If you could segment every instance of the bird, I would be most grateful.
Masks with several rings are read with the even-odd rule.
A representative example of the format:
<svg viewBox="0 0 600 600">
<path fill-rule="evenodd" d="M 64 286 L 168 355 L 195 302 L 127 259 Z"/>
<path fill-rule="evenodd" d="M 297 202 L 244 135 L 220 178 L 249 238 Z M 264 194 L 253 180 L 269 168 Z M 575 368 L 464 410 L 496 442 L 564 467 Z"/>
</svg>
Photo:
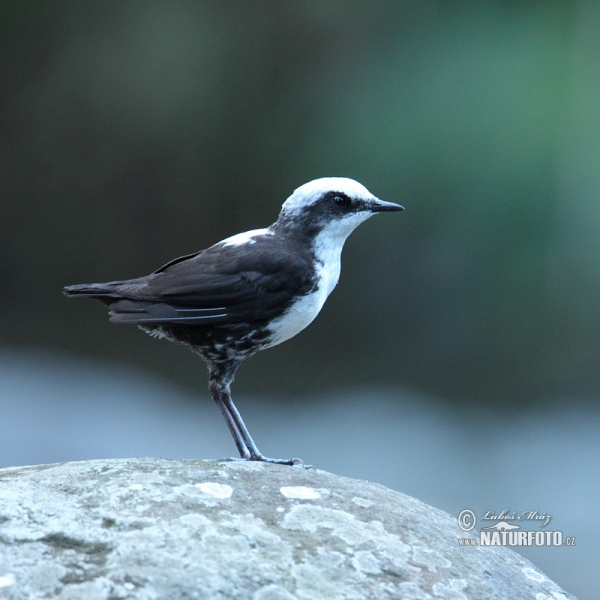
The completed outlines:
<svg viewBox="0 0 600 600">
<path fill-rule="evenodd" d="M 227 424 L 241 457 L 220 460 L 260 461 L 275 464 L 304 466 L 303 460 L 269 458 L 259 451 L 232 399 L 231 386 L 238 367 L 257 352 L 277 345 L 295 336 L 313 321 L 338 282 L 341 266 L 341 252 L 346 239 L 358 225 L 377 213 L 405 210 L 400 204 L 380 200 L 354 179 L 342 177 L 323 177 L 311 181 L 297 188 L 283 204 L 277 220 L 267 228 L 251 230 L 231 236 L 203 250 L 174 259 L 149 275 L 133 279 L 103 283 L 71 285 L 64 288 L 66 297 L 87 297 L 100 301 L 108 307 L 111 322 L 136 325 L 150 335 L 186 345 L 207 363 L 210 393 Z"/>
</svg>

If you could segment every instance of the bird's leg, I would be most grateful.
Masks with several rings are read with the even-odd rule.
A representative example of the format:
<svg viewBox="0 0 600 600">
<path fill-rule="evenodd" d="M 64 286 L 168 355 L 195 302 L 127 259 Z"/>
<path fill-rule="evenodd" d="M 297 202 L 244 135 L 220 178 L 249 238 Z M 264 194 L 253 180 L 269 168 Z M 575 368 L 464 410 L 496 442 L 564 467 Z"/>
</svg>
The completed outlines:
<svg viewBox="0 0 600 600">
<path fill-rule="evenodd" d="M 229 383 L 223 383 L 222 379 L 218 378 L 213 378 L 211 375 L 209 382 L 209 388 L 211 395 L 215 401 L 228 426 L 242 459 L 249 459 L 251 455 L 249 450 L 245 443 L 243 438 L 224 401 L 224 396 L 230 396 L 229 389 Z"/>
<path fill-rule="evenodd" d="M 266 457 L 259 451 L 231 397 L 230 385 L 233 378 L 233 373 L 227 374 L 218 374 L 211 372 L 209 379 L 209 387 L 212 396 L 219 407 L 223 416 L 226 421 L 234 439 L 242 460 L 256 461 L 287 465 L 298 465 L 305 466 L 302 460 L 297 458 L 287 459 L 277 459 Z"/>
<path fill-rule="evenodd" d="M 230 414 L 243 438 L 246 445 L 250 453 L 249 460 L 253 461 L 257 461 L 288 465 L 293 465 L 301 463 L 300 459 L 277 459 L 266 457 L 259 451 L 231 397 L 230 393 L 228 397 L 223 399 L 229 413 Z"/>
</svg>

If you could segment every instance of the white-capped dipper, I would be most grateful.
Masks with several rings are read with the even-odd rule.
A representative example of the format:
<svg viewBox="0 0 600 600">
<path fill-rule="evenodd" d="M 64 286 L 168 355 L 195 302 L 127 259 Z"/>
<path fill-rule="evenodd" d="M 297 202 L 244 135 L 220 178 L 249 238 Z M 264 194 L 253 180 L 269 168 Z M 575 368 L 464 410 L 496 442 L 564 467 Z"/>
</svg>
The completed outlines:
<svg viewBox="0 0 600 600">
<path fill-rule="evenodd" d="M 175 259 L 148 276 L 123 281 L 67 286 L 64 291 L 67 296 L 85 296 L 99 300 L 110 308 L 110 322 L 135 324 L 151 335 L 187 345 L 208 363 L 210 392 L 226 421 L 243 460 L 261 461 L 286 465 L 303 464 L 300 459 L 274 459 L 263 456 L 259 451 L 232 400 L 230 389 L 237 367 L 255 353 L 290 339 L 311 323 L 338 282 L 341 264 L 341 253 L 345 240 L 358 225 L 376 213 L 403 210 L 401 205 L 379 200 L 358 182 L 347 178 L 320 178 L 301 185 L 283 204 L 279 217 L 270 227 L 237 234 L 199 252 Z"/>
</svg>

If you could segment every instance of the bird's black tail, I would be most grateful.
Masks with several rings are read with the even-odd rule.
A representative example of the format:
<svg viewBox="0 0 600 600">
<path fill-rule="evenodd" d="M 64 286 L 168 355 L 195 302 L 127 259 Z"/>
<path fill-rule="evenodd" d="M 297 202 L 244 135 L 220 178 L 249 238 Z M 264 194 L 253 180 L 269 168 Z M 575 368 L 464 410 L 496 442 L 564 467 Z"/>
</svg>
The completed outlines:
<svg viewBox="0 0 600 600">
<path fill-rule="evenodd" d="M 116 300 L 122 297 L 117 290 L 115 284 L 109 283 L 101 283 L 97 284 L 82 284 L 66 286 L 63 291 L 67 297 L 73 297 L 80 296 L 92 298 L 100 301 L 108 305 L 112 303 Z"/>
</svg>

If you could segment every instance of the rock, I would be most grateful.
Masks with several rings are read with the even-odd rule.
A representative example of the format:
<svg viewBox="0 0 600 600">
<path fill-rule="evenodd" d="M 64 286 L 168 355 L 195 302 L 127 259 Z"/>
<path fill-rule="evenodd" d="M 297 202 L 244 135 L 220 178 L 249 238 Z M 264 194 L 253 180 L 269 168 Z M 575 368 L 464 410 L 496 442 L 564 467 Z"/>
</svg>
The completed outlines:
<svg viewBox="0 0 600 600">
<path fill-rule="evenodd" d="M 340 477 L 323 471 L 257 463 L 126 459 L 66 463 L 0 470 L 0 598 L 11 600 L 54 598 L 65 600 L 167 599 L 172 600 L 243 598 L 255 600 L 332 599 L 511 599 L 562 600 L 572 598 L 523 557 L 504 547 L 461 547 L 456 540 L 471 536 L 458 528 L 456 518 L 412 498 L 376 484 Z"/>
</svg>

